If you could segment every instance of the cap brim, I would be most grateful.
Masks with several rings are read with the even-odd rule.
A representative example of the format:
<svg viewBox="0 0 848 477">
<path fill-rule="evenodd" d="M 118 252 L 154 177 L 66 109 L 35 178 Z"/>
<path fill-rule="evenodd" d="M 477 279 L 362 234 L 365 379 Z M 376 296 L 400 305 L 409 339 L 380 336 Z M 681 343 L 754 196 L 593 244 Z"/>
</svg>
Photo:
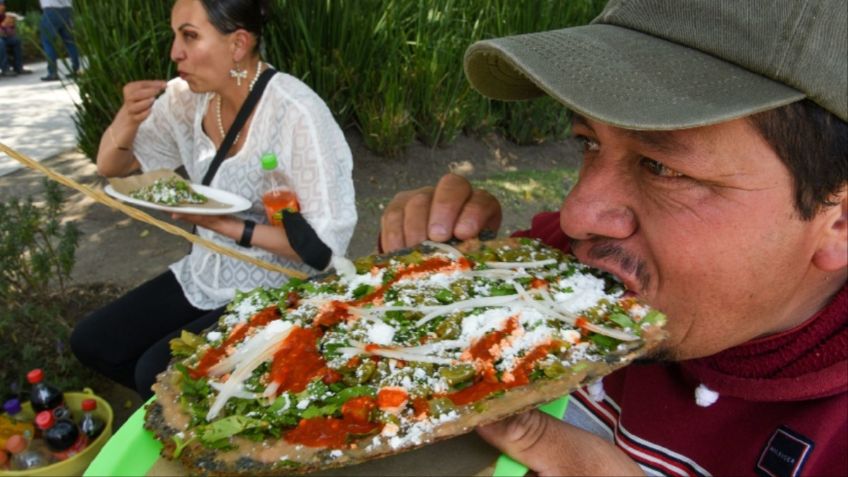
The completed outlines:
<svg viewBox="0 0 848 477">
<path fill-rule="evenodd" d="M 718 123 L 774 108 L 803 99 L 805 95 L 799 91 L 697 50 L 632 30 L 611 25 L 596 24 L 559 30 L 480 41 L 470 46 L 465 55 L 465 72 L 472 86 L 485 96 L 502 100 L 524 100 L 547 94 L 582 115 L 612 125 L 628 129 L 659 130 L 681 129 Z"/>
</svg>

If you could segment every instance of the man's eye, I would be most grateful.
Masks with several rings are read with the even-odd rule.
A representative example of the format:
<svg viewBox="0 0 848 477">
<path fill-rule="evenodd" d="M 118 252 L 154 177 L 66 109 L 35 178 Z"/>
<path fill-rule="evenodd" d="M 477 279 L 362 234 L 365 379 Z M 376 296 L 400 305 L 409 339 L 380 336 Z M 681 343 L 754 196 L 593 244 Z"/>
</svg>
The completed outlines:
<svg viewBox="0 0 848 477">
<path fill-rule="evenodd" d="M 672 169 L 657 161 L 646 158 L 641 158 L 641 165 L 647 169 L 651 173 L 657 176 L 665 178 L 683 178 L 685 175 Z"/>
<path fill-rule="evenodd" d="M 598 142 L 585 136 L 578 135 L 574 137 L 582 144 L 582 146 L 584 153 L 589 152 L 595 152 L 599 151 L 600 147 Z"/>
</svg>

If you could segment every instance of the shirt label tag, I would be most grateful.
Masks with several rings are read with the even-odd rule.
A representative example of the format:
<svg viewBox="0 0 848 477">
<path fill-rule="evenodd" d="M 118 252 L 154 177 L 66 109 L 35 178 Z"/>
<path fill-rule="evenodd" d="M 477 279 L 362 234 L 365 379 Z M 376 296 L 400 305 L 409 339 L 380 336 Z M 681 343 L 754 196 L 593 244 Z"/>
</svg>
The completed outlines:
<svg viewBox="0 0 848 477">
<path fill-rule="evenodd" d="M 758 475 L 771 477 L 794 476 L 799 475 L 806 461 L 814 446 L 812 441 L 785 426 L 780 426 L 772 435 L 766 444 L 757 462 L 755 470 Z"/>
</svg>

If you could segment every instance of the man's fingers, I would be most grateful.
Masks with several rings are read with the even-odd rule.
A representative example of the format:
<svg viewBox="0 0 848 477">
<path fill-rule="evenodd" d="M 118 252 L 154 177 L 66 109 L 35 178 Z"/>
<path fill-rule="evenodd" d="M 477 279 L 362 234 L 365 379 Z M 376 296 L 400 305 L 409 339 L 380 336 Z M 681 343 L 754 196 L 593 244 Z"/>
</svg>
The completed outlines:
<svg viewBox="0 0 848 477">
<path fill-rule="evenodd" d="M 453 174 L 447 174 L 441 178 L 435 190 L 431 206 L 427 228 L 427 234 L 431 240 L 442 242 L 451 239 L 461 210 L 472 195 L 472 188 L 470 183 L 463 177 Z"/>
<path fill-rule="evenodd" d="M 411 195 L 407 202 L 404 211 L 403 233 L 405 246 L 414 246 L 428 239 L 428 218 L 431 205 L 432 195 L 431 191 L 423 192 Z"/>
<path fill-rule="evenodd" d="M 478 237 L 483 230 L 497 231 L 501 225 L 502 213 L 500 205 L 496 198 L 489 193 L 483 190 L 475 189 L 471 197 L 465 204 L 457 220 L 457 222 L 453 230 L 453 235 L 459 239 L 465 240 Z"/>
<path fill-rule="evenodd" d="M 400 249 L 415 244 L 406 242 L 407 230 L 406 220 L 423 220 L 425 225 L 420 228 L 425 229 L 433 187 L 426 187 L 421 189 L 399 192 L 386 207 L 381 218 L 381 226 L 380 243 L 383 251 L 388 252 Z M 407 214 L 407 205 L 414 197 L 420 197 L 414 200 L 419 204 L 424 204 L 420 210 L 411 211 L 412 219 Z"/>
<path fill-rule="evenodd" d="M 557 424 L 553 418 L 536 410 L 532 410 L 489 425 L 478 427 L 477 432 L 483 439 L 509 456 L 542 475 L 548 470 L 547 464 L 551 459 L 549 452 L 555 451 L 548 447 L 551 443 L 551 426 Z M 566 452 L 567 448 L 562 448 L 555 452 Z"/>
<path fill-rule="evenodd" d="M 644 475 L 640 467 L 615 445 L 591 433 L 573 426 L 537 410 L 533 410 L 477 429 L 478 434 L 488 442 L 541 476 L 558 475 Z"/>
</svg>

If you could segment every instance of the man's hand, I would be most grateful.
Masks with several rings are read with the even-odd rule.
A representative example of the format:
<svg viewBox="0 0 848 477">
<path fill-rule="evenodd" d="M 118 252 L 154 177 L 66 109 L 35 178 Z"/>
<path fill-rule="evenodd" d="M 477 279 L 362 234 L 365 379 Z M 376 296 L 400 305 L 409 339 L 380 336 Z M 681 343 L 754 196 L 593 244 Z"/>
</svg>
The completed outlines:
<svg viewBox="0 0 848 477">
<path fill-rule="evenodd" d="M 500 226 L 502 217 L 500 204 L 492 195 L 485 191 L 472 188 L 471 184 L 463 177 L 452 174 L 447 174 L 441 178 L 436 187 L 427 187 L 398 193 L 387 206 L 381 219 L 381 232 L 380 241 L 383 252 L 388 252 L 418 244 L 425 240 L 444 242 L 454 237 L 464 240 L 476 237 L 484 230 L 496 231 Z"/>
<path fill-rule="evenodd" d="M 149 116 L 153 104 L 157 95 L 165 89 L 167 82 L 159 80 L 145 80 L 131 82 L 126 84 L 123 89 L 123 98 L 124 96 L 123 108 L 129 118 L 136 126 Z"/>
<path fill-rule="evenodd" d="M 640 467 L 620 450 L 612 444 L 591 433 L 565 423 L 539 411 L 533 410 L 477 429 L 478 434 L 488 442 L 541 476 L 556 475 L 644 475 Z"/>
</svg>

